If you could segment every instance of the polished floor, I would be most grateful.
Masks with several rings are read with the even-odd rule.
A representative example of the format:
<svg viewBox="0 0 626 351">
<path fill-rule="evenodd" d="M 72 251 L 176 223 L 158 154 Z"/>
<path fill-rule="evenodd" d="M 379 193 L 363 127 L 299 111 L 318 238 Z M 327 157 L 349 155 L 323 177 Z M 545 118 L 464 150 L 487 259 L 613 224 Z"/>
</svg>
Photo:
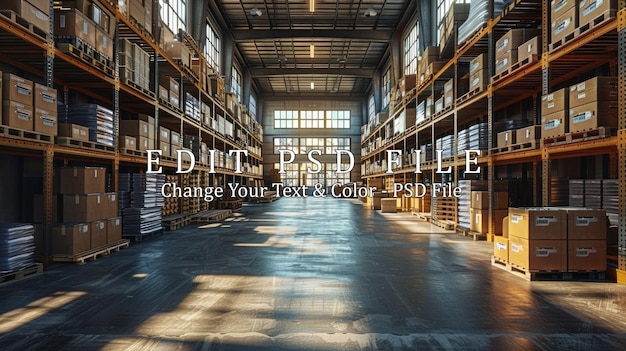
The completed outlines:
<svg viewBox="0 0 626 351">
<path fill-rule="evenodd" d="M 190 226 L 141 243 L 85 265 L 59 264 L 39 276 L 0 286 L 0 350 L 440 350 L 626 350 L 626 287 L 610 283 L 552 282 L 528 282 L 490 265 L 491 244 L 476 242 L 418 221 L 407 214 L 380 214 L 353 200 L 305 198 L 295 198 L 245 206 L 242 212 L 224 223 L 198 227 Z"/>
</svg>

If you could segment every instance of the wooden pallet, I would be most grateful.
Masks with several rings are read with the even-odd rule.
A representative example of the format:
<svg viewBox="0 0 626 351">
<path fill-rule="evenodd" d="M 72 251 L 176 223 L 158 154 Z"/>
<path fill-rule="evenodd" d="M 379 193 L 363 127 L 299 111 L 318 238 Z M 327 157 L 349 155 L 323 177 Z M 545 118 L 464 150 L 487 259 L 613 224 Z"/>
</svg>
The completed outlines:
<svg viewBox="0 0 626 351">
<path fill-rule="evenodd" d="M 533 140 L 528 142 L 515 144 L 510 146 L 511 150 L 511 151 L 515 151 L 530 150 L 535 149 L 540 145 L 539 140 Z"/>
<path fill-rule="evenodd" d="M 563 38 L 555 42 L 549 44 L 548 49 L 549 49 L 549 53 L 552 53 L 560 48 L 573 41 L 577 38 L 576 34 L 576 30 Z"/>
<path fill-rule="evenodd" d="M 439 227 L 445 230 L 454 230 L 455 223 L 453 221 L 449 220 L 443 220 L 435 219 L 431 218 L 430 222 L 434 225 Z"/>
<path fill-rule="evenodd" d="M 142 93 L 147 96 L 151 97 L 152 99 L 156 99 L 156 94 L 148 89 L 127 78 L 121 77 L 120 80 L 122 83 Z"/>
<path fill-rule="evenodd" d="M 95 142 L 88 142 L 77 140 L 67 137 L 56 137 L 56 144 L 60 145 L 94 150 L 108 152 L 115 152 L 115 147 Z"/>
<path fill-rule="evenodd" d="M 459 105 L 469 100 L 480 93 L 484 91 L 483 87 L 480 87 L 480 86 L 474 89 L 475 90 L 470 91 L 457 99 L 456 104 Z"/>
<path fill-rule="evenodd" d="M 52 255 L 52 262 L 75 262 L 79 264 L 84 264 L 88 260 L 94 260 L 99 257 L 108 256 L 112 252 L 118 252 L 121 248 L 125 248 L 129 246 L 129 240 L 122 239 L 99 248 L 93 249 L 74 255 Z"/>
<path fill-rule="evenodd" d="M 28 131 L 11 127 L 10 126 L 0 125 L 0 136 L 2 136 L 15 139 L 19 139 L 29 141 L 37 141 L 47 143 L 52 143 L 54 139 L 52 135 L 43 134 L 32 131 Z"/>
<path fill-rule="evenodd" d="M 191 216 L 191 223 L 213 223 L 220 222 L 225 219 L 232 215 L 232 211 L 228 209 L 221 209 L 217 210 L 207 210 L 199 212 Z"/>
<path fill-rule="evenodd" d="M 88 50 L 86 46 L 81 47 L 75 46 L 70 43 L 61 43 L 57 42 L 57 48 L 61 51 L 80 60 L 89 64 L 103 73 L 113 78 L 115 73 L 110 61 L 104 61 L 97 55 L 95 50 Z"/>
<path fill-rule="evenodd" d="M 579 27 L 575 29 L 575 37 L 578 37 L 590 31 L 596 27 L 598 27 L 608 22 L 616 17 L 617 10 L 608 10 L 598 16 L 589 22 L 585 24 L 579 25 Z"/>
<path fill-rule="evenodd" d="M 497 266 L 502 266 L 499 268 L 506 268 L 508 265 L 508 261 L 505 260 L 497 257 L 492 255 L 491 260 L 492 265 Z"/>
<path fill-rule="evenodd" d="M 453 106 L 446 106 L 448 107 L 444 107 L 441 111 L 434 113 L 433 118 L 434 119 L 436 119 L 452 111 L 453 110 Z"/>
<path fill-rule="evenodd" d="M 159 99 L 159 104 L 164 106 L 171 110 L 172 112 L 176 112 L 177 113 L 182 114 L 182 110 L 177 106 L 173 104 L 169 101 L 163 100 L 164 99 Z"/>
<path fill-rule="evenodd" d="M 471 238 L 475 241 L 486 241 L 487 237 L 487 233 L 481 233 L 457 226 L 456 231 L 462 236 Z"/>
<path fill-rule="evenodd" d="M 541 147 L 553 146 L 567 143 L 567 135 L 565 134 L 563 135 L 556 136 L 552 137 L 544 138 L 541 140 Z"/>
<path fill-rule="evenodd" d="M 138 150 L 128 149 L 119 149 L 120 154 L 133 155 L 131 156 L 146 157 L 147 159 L 147 152 L 142 151 Z"/>
<path fill-rule="evenodd" d="M 4 9 L 0 10 L 0 14 L 7 18 L 12 22 L 17 25 L 38 36 L 44 40 L 51 40 L 51 35 L 48 34 L 49 29 L 41 29 L 37 27 L 13 11 Z"/>
<path fill-rule="evenodd" d="M 506 76 L 525 66 L 538 61 L 538 56 L 536 55 L 532 55 L 522 60 L 517 62 L 513 64 L 508 68 L 502 72 L 492 77 L 491 81 L 493 83 Z"/>
<path fill-rule="evenodd" d="M 548 138 L 544 138 L 541 142 L 541 147 L 554 146 L 564 144 L 568 144 L 572 143 L 592 140 L 606 138 L 612 136 L 615 132 L 615 128 L 605 127 L 600 127 L 586 130 L 567 133 L 563 135 Z"/>
<path fill-rule="evenodd" d="M 229 209 L 233 211 L 236 211 L 242 208 L 244 202 L 240 199 L 228 200 L 223 200 L 223 199 L 218 202 L 218 205 L 219 209 Z"/>
<path fill-rule="evenodd" d="M 141 24 L 134 19 L 134 18 L 129 15 L 127 18 L 128 18 L 130 22 L 134 25 L 134 27 L 151 41 L 157 44 L 152 33 L 151 33 L 144 28 L 143 24 Z"/>
<path fill-rule="evenodd" d="M 172 215 L 162 218 L 162 224 L 165 231 L 174 231 L 179 229 L 191 223 L 191 217 L 187 215 L 176 214 L 178 215 Z"/>
<path fill-rule="evenodd" d="M 412 211 L 412 215 L 417 217 L 418 219 L 426 221 L 430 221 L 432 217 L 431 213 L 429 212 L 420 212 Z"/>
<path fill-rule="evenodd" d="M 19 280 L 34 276 L 43 273 L 43 264 L 39 263 L 35 263 L 35 264 L 25 268 L 16 271 L 10 272 L 4 272 L 0 273 L 0 283 L 11 281 Z"/>
<path fill-rule="evenodd" d="M 491 260 L 492 266 L 502 269 L 510 273 L 529 281 L 606 281 L 606 271 L 580 271 L 572 272 L 556 270 L 552 271 L 548 270 L 528 270 L 522 267 L 492 256 Z"/>
<path fill-rule="evenodd" d="M 480 29 L 479 29 L 470 37 L 465 41 L 457 48 L 457 52 L 464 50 L 464 48 L 474 41 L 476 38 L 482 36 L 484 31 L 486 31 L 487 23 L 483 23 L 483 24 Z"/>
</svg>

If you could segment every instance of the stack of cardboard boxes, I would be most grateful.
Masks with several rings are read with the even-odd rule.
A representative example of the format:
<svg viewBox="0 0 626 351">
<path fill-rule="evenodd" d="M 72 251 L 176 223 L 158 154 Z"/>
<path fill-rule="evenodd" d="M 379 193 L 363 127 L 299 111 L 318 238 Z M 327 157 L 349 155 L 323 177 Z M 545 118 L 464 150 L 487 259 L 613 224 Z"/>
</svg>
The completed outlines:
<svg viewBox="0 0 626 351">
<path fill-rule="evenodd" d="M 600 127 L 617 127 L 617 118 L 618 106 L 617 102 L 618 86 L 617 78 L 613 77 L 595 77 L 584 82 L 571 86 L 569 90 L 569 132 L 575 132 L 588 130 Z"/>
<path fill-rule="evenodd" d="M 52 136 L 56 136 L 58 131 L 57 91 L 53 89 L 9 73 L 3 73 L 0 82 L 0 86 L 2 86 L 2 96 L 3 106 L 1 114 L 3 124 L 8 126 L 27 131 L 34 131 L 38 133 Z"/>
<path fill-rule="evenodd" d="M 154 149 L 155 144 L 154 135 L 154 117 L 145 116 L 145 119 L 131 120 L 120 120 L 120 141 L 121 143 L 123 138 L 125 143 L 127 141 L 125 137 L 131 137 L 135 139 L 136 150 L 143 151 Z M 131 144 L 124 144 L 124 148 L 132 148 Z M 121 149 L 123 144 L 120 144 Z"/>
<path fill-rule="evenodd" d="M 153 0 L 127 0 L 123 1 L 119 1 L 123 6 L 118 6 L 126 9 L 127 14 L 138 26 L 146 31 L 151 34 L 153 34 Z"/>
<path fill-rule="evenodd" d="M 519 48 L 532 37 L 537 35 L 537 30 L 523 29 L 512 29 L 499 39 L 496 43 L 495 54 L 496 58 L 495 67 L 495 75 L 497 76 L 507 71 L 517 62 L 519 57 L 518 52 Z"/>
<path fill-rule="evenodd" d="M 150 89 L 150 55 L 146 52 L 137 44 L 133 43 L 126 39 L 121 39 L 120 42 L 119 58 L 120 70 L 120 77 L 124 83 L 131 81 L 140 87 L 147 90 Z"/>
<path fill-rule="evenodd" d="M 439 48 L 434 46 L 428 46 L 423 52 L 418 64 L 418 69 L 419 83 L 422 83 L 430 77 L 428 76 L 435 74 L 445 65 L 445 61 L 439 61 Z"/>
<path fill-rule="evenodd" d="M 178 81 L 171 77 L 167 76 L 161 76 L 159 84 L 159 97 L 163 102 L 168 102 L 176 108 L 180 108 L 180 85 Z"/>
<path fill-rule="evenodd" d="M 577 1 L 571 0 L 552 0 L 550 8 L 551 8 L 551 39 L 550 43 L 554 44 L 560 42 L 575 31 L 578 25 L 578 6 L 576 5 Z"/>
<path fill-rule="evenodd" d="M 99 0 L 63 0 L 55 4 L 55 36 L 58 42 L 70 43 L 79 47 L 85 52 L 90 52 L 84 48 L 85 43 L 88 48 L 94 49 L 98 54 L 109 60 L 113 60 L 113 39 L 115 28 L 115 17 Z"/>
<path fill-rule="evenodd" d="M 489 192 L 485 191 L 471 191 L 471 197 L 470 220 L 470 230 L 478 233 L 485 234 L 489 232 L 489 225 L 490 221 L 489 214 Z M 493 211 L 494 233 L 491 234 L 500 235 L 502 232 L 502 219 L 507 216 L 507 210 L 509 203 L 508 192 L 493 192 Z"/>
<path fill-rule="evenodd" d="M 594 210 L 582 208 L 509 208 L 508 217 L 503 220 L 504 229 L 502 237 L 496 237 L 494 245 L 494 256 L 501 261 L 508 262 L 513 266 L 526 272 L 552 271 L 561 272 L 575 272 L 606 271 L 607 226 L 605 210 Z"/>
<path fill-rule="evenodd" d="M 103 247 L 121 239 L 121 220 L 118 216 L 118 201 L 115 193 L 105 193 L 106 169 L 95 167 L 63 167 L 58 170 L 57 175 L 59 181 L 57 201 L 57 218 L 61 223 L 53 225 L 51 230 L 52 240 L 52 253 L 61 255 L 68 254 L 78 254 L 82 252 Z"/>
<path fill-rule="evenodd" d="M 567 95 L 568 93 L 568 89 L 561 89 L 552 93 L 542 96 L 541 106 L 542 138 L 547 138 L 562 135 L 569 131 L 568 125 L 569 120 L 566 116 L 566 112 L 568 108 L 569 100 Z"/>
<path fill-rule="evenodd" d="M 469 91 L 484 91 L 489 83 L 489 77 L 487 63 L 487 54 L 481 54 L 473 59 L 470 64 Z"/>
<path fill-rule="evenodd" d="M 50 0 L 6 0 L 2 2 L 2 10 L 9 10 L 15 12 L 20 17 L 30 23 L 40 31 L 46 34 L 50 34 Z"/>
</svg>

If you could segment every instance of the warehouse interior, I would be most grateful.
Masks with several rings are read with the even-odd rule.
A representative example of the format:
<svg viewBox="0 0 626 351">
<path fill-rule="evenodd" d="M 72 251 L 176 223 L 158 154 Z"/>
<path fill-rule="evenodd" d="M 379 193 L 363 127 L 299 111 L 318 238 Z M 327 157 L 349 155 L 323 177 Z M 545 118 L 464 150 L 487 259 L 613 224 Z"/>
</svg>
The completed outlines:
<svg viewBox="0 0 626 351">
<path fill-rule="evenodd" d="M 613 0 L 271 0 L 5 0 L 0 7 L 0 99 L 0 203 L 0 344 L 2 349 L 187 350 L 483 350 L 626 349 L 626 251 L 626 191 L 626 147 L 623 136 L 626 129 L 626 2 Z"/>
</svg>

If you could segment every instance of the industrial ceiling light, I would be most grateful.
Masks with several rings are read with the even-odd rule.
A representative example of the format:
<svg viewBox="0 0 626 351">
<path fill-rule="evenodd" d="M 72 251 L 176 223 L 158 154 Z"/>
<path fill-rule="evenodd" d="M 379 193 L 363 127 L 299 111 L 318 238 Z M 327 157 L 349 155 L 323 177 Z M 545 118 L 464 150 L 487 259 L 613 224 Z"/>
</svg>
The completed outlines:
<svg viewBox="0 0 626 351">
<path fill-rule="evenodd" d="M 315 48 L 314 44 L 311 44 L 310 47 L 310 58 L 314 58 L 315 56 Z"/>
<path fill-rule="evenodd" d="M 314 12 L 315 10 L 315 0 L 309 0 L 310 10 L 310 12 Z"/>
<path fill-rule="evenodd" d="M 310 85 L 310 89 L 313 90 L 315 89 L 315 85 L 314 82 L 311 82 Z"/>
<path fill-rule="evenodd" d="M 261 10 L 255 7 L 256 8 L 251 9 L 250 14 L 251 17 L 260 17 L 262 14 Z"/>
<path fill-rule="evenodd" d="M 364 13 L 364 16 L 367 17 L 374 17 L 378 15 L 378 12 L 372 8 L 368 8 Z"/>
</svg>

